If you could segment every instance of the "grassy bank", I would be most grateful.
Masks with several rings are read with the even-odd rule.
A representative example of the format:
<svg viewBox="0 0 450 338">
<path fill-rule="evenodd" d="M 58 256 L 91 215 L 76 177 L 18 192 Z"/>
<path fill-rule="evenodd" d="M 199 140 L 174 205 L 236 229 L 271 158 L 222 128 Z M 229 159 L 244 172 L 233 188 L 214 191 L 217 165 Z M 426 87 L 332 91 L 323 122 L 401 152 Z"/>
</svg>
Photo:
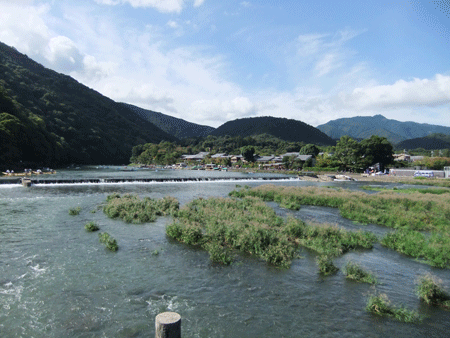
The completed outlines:
<svg viewBox="0 0 450 338">
<path fill-rule="evenodd" d="M 400 194 L 396 191 L 382 191 L 377 194 L 370 195 L 366 193 L 346 190 L 314 187 L 288 187 L 269 185 L 265 185 L 249 189 L 243 189 L 231 192 L 231 196 L 239 197 L 252 196 L 259 197 L 266 201 L 275 201 L 284 207 L 297 210 L 304 204 L 339 208 L 341 215 L 346 218 L 363 223 L 373 223 L 397 229 L 396 232 L 386 235 L 382 241 L 383 245 L 402 253 L 422 260 L 431 265 L 442 268 L 447 267 L 450 263 L 450 206 L 447 193 L 425 193 L 412 189 L 406 194 Z M 431 235 L 427 236 L 418 231 L 429 231 Z"/>
<path fill-rule="evenodd" d="M 441 285 L 441 281 L 439 281 L 434 277 L 429 274 L 428 275 L 421 277 L 416 290 L 420 300 L 430 305 L 436 305 L 450 310 L 450 295 L 444 291 Z"/>
<path fill-rule="evenodd" d="M 354 280 L 358 282 L 360 282 L 372 284 L 376 284 L 377 280 L 375 276 L 361 267 L 355 263 L 351 262 L 348 262 L 345 267 L 345 271 L 344 272 L 346 276 L 346 278 Z"/>
<path fill-rule="evenodd" d="M 372 186 L 364 186 L 360 188 L 364 190 L 375 191 L 391 191 L 399 193 L 411 193 L 432 194 L 438 195 L 445 194 L 450 194 L 450 189 L 428 188 L 406 188 L 404 189 L 395 187 L 393 188 L 376 187 Z"/>
<path fill-rule="evenodd" d="M 153 199 L 146 197 L 142 199 L 135 195 L 128 194 L 122 195 L 116 193 L 108 196 L 106 201 L 106 205 L 103 206 L 103 210 L 106 215 L 111 218 L 118 218 L 128 223 L 141 223 L 152 222 L 156 220 L 157 216 L 166 215 L 172 215 L 178 211 L 179 207 L 179 201 L 172 197 L 166 197 L 159 199 Z"/>
<path fill-rule="evenodd" d="M 275 211 L 264 203 L 261 199 L 254 197 L 246 197 L 241 199 L 221 198 L 197 199 L 188 204 L 179 211 L 174 222 L 168 226 L 166 231 L 168 236 L 187 244 L 201 247 L 209 252 L 210 256 L 213 261 L 229 265 L 233 260 L 235 253 L 239 252 L 256 256 L 274 265 L 288 267 L 295 255 L 296 250 L 299 245 L 307 247 L 321 254 L 326 254 L 333 257 L 354 249 L 371 248 L 373 243 L 377 239 L 372 234 L 359 232 L 355 233 L 329 226 L 307 225 L 302 221 L 292 218 L 286 220 L 276 215 Z"/>
</svg>

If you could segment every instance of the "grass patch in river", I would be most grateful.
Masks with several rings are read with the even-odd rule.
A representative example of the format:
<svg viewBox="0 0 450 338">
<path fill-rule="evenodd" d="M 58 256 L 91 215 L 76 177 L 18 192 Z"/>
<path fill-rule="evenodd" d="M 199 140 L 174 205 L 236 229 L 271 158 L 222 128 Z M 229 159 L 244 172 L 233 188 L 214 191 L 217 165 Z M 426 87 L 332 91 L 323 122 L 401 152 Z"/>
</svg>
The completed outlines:
<svg viewBox="0 0 450 338">
<path fill-rule="evenodd" d="M 346 277 L 346 278 L 354 280 L 358 282 L 360 282 L 372 284 L 376 284 L 377 280 L 375 276 L 371 273 L 367 271 L 355 263 L 351 262 L 347 262 L 344 273 L 345 273 Z"/>
<path fill-rule="evenodd" d="M 418 322 L 422 319 L 417 312 L 401 307 L 393 306 L 388 298 L 386 294 L 380 294 L 378 295 L 373 295 L 369 297 L 366 307 L 367 311 L 380 316 L 387 316 L 395 319 L 399 321 L 410 323 Z"/>
<path fill-rule="evenodd" d="M 326 254 L 332 257 L 340 255 L 350 250 L 364 248 L 371 248 L 376 239 L 374 235 L 369 233 L 345 231 L 336 227 L 315 225 L 307 225 L 303 222 L 291 217 L 286 220 L 276 215 L 275 211 L 264 203 L 261 199 L 253 197 L 246 197 L 242 199 L 222 198 L 196 199 L 183 207 L 177 214 L 173 223 L 167 227 L 166 232 L 168 236 L 186 244 L 201 247 L 209 252 L 212 261 L 228 265 L 233 261 L 234 254 L 238 252 L 254 255 L 274 265 L 288 267 L 295 256 L 298 245 L 307 247 L 321 254 Z"/>
<path fill-rule="evenodd" d="M 107 202 L 103 209 L 104 213 L 111 218 L 118 218 L 128 223 L 141 223 L 152 222 L 156 220 L 157 216 L 166 215 L 173 215 L 179 210 L 179 204 L 178 200 L 172 197 L 166 197 L 159 199 L 152 199 L 148 197 L 141 199 L 138 196 L 129 194 L 121 195 L 116 193 L 108 196 L 106 202 Z"/>
<path fill-rule="evenodd" d="M 388 234 L 382 239 L 382 244 L 399 252 L 421 260 L 426 263 L 440 268 L 444 268 L 450 265 L 450 205 L 446 189 L 409 189 L 407 194 L 398 194 L 399 190 L 388 191 L 384 190 L 377 194 L 370 195 L 363 192 L 352 191 L 341 189 L 335 189 L 312 187 L 289 187 L 269 185 L 265 185 L 254 188 L 236 191 L 232 191 L 229 195 L 237 197 L 254 196 L 259 197 L 266 201 L 274 201 L 279 202 L 292 201 L 297 204 L 302 204 L 333 207 L 339 208 L 341 216 L 365 224 L 372 223 L 399 229 L 395 232 Z M 430 235 L 424 235 L 420 231 L 430 231 Z"/>
<path fill-rule="evenodd" d="M 374 195 L 369 195 L 363 192 L 315 187 L 289 187 L 269 185 L 264 185 L 250 189 L 234 190 L 229 195 L 235 197 L 254 196 L 259 197 L 266 201 L 274 201 L 283 206 L 292 203 L 296 205 L 313 205 L 339 208 L 341 215 L 346 218 L 366 224 L 371 223 L 397 228 L 404 228 L 418 230 L 425 230 L 448 231 L 450 227 L 450 205 L 445 193 L 441 195 L 425 194 L 414 192 L 406 195 L 398 194 L 393 191 L 384 191 Z"/>
<path fill-rule="evenodd" d="M 324 255 L 319 255 L 316 260 L 319 268 L 319 272 L 324 275 L 330 275 L 336 273 L 339 269 L 334 265 L 332 260 L 330 256 Z"/>
<path fill-rule="evenodd" d="M 450 193 L 450 189 L 436 188 L 406 188 L 404 189 L 396 187 L 392 188 L 379 187 L 373 186 L 364 186 L 360 189 L 371 191 L 392 191 L 400 193 L 413 193 L 417 192 L 423 194 L 436 194 L 434 195 L 448 194 Z"/>
<path fill-rule="evenodd" d="M 398 230 L 396 231 L 385 235 L 381 242 L 382 245 L 397 251 L 401 253 L 421 260 L 430 265 L 440 268 L 445 268 L 449 266 L 450 262 L 450 236 L 447 234 L 432 233 L 429 237 L 417 231 L 409 230 Z"/>
<path fill-rule="evenodd" d="M 79 215 L 79 214 L 81 211 L 81 207 L 77 207 L 69 209 L 69 215 Z"/>
<path fill-rule="evenodd" d="M 430 274 L 420 277 L 416 291 L 421 301 L 425 302 L 427 304 L 440 306 L 450 310 L 450 295 L 443 290 L 442 285 L 441 287 L 442 282 L 438 280 Z"/>
<path fill-rule="evenodd" d="M 94 232 L 99 230 L 100 229 L 96 223 L 92 221 L 85 224 L 85 230 L 89 232 Z"/>
<path fill-rule="evenodd" d="M 106 248 L 110 250 L 110 251 L 114 251 L 114 252 L 118 250 L 118 245 L 116 240 L 107 233 L 105 232 L 103 233 L 99 233 L 99 241 L 104 244 L 105 244 Z"/>
</svg>

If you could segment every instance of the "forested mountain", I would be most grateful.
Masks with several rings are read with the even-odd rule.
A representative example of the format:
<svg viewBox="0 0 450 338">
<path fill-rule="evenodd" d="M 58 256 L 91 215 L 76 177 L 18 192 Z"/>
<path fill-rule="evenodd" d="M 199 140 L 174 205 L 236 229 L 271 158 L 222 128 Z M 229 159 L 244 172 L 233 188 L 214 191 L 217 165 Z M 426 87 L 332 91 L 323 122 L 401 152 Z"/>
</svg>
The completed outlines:
<svg viewBox="0 0 450 338">
<path fill-rule="evenodd" d="M 450 135 L 450 127 L 426 124 L 422 124 L 413 122 L 401 122 L 396 120 L 388 119 L 381 115 L 376 115 L 372 117 L 361 116 L 350 118 L 344 118 L 330 121 L 325 124 L 317 126 L 317 128 L 332 138 L 337 139 L 345 135 L 349 136 L 356 139 L 366 139 L 373 135 L 387 138 L 390 142 L 395 144 L 408 139 L 424 137 L 433 133 L 440 133 Z"/>
<path fill-rule="evenodd" d="M 216 129 L 209 135 L 219 136 L 223 136 L 227 135 L 232 136 L 239 136 L 244 137 L 265 134 L 271 135 L 283 140 L 291 142 L 300 142 L 324 145 L 334 145 L 335 143 L 331 138 L 319 130 L 303 122 L 296 120 L 283 118 L 269 117 L 255 117 L 253 118 L 243 118 L 227 122 Z"/>
<path fill-rule="evenodd" d="M 435 133 L 425 137 L 410 139 L 401 142 L 396 145 L 395 149 L 406 149 L 406 150 L 422 148 L 428 150 L 446 149 L 450 149 L 450 135 Z"/>
<path fill-rule="evenodd" d="M 144 118 L 155 125 L 159 128 L 167 133 L 176 137 L 180 139 L 192 137 L 204 137 L 211 133 L 215 128 L 209 126 L 201 125 L 185 121 L 185 120 L 177 118 L 157 112 L 152 111 L 141 108 L 130 104 L 123 103 L 121 104 L 137 113 L 140 117 Z"/>
<path fill-rule="evenodd" d="M 148 121 L 140 117 L 128 107 L 118 103 L 79 83 L 71 77 L 50 70 L 35 62 L 7 45 L 0 42 L 0 143 L 2 164 L 16 163 L 20 161 L 53 165 L 72 163 L 128 163 L 132 147 L 139 144 L 164 140 L 175 141 L 175 137 L 164 132 Z"/>
</svg>

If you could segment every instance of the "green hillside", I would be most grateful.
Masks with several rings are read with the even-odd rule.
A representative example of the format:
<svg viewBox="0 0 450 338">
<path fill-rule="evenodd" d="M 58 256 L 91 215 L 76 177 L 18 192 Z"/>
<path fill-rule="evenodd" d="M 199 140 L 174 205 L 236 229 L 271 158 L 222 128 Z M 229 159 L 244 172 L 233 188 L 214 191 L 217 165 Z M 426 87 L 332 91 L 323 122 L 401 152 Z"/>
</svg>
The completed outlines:
<svg viewBox="0 0 450 338">
<path fill-rule="evenodd" d="M 215 128 L 209 126 L 201 125 L 185 121 L 185 120 L 177 118 L 157 112 L 152 111 L 128 104 L 122 103 L 125 107 L 130 109 L 140 116 L 140 117 L 144 118 L 162 130 L 169 134 L 181 139 L 193 137 L 204 137 L 211 133 Z"/>
<path fill-rule="evenodd" d="M 70 163 L 88 164 L 127 163 L 134 145 L 165 140 L 174 141 L 176 138 L 164 132 L 126 107 L 79 83 L 71 77 L 50 70 L 35 62 L 7 45 L 0 43 L 0 86 L 1 94 L 0 147 L 8 152 L 2 152 L 2 165 L 14 164 L 18 161 L 37 163 L 54 166 Z"/>
<path fill-rule="evenodd" d="M 322 145 L 334 145 L 335 143 L 331 138 L 319 130 L 303 122 L 296 120 L 283 118 L 269 117 L 257 117 L 253 118 L 247 118 L 239 119 L 227 122 L 216 129 L 209 135 L 219 136 L 223 136 L 227 135 L 232 136 L 239 136 L 244 137 L 265 134 L 271 135 L 285 141 L 294 142 L 301 142 Z"/>
<path fill-rule="evenodd" d="M 413 122 L 402 122 L 386 118 L 381 115 L 376 115 L 372 117 L 360 116 L 348 118 L 337 119 L 318 126 L 317 128 L 332 138 L 337 139 L 345 135 L 349 136 L 356 139 L 366 139 L 373 135 L 387 138 L 389 142 L 395 144 L 408 139 L 423 137 L 435 133 L 440 133 L 450 135 L 450 127 L 426 124 L 422 124 Z"/>
<path fill-rule="evenodd" d="M 403 141 L 397 144 L 395 148 L 398 149 L 406 149 L 406 150 L 422 148 L 428 150 L 446 149 L 450 149 L 450 135 L 436 133 L 425 137 L 411 139 Z"/>
</svg>

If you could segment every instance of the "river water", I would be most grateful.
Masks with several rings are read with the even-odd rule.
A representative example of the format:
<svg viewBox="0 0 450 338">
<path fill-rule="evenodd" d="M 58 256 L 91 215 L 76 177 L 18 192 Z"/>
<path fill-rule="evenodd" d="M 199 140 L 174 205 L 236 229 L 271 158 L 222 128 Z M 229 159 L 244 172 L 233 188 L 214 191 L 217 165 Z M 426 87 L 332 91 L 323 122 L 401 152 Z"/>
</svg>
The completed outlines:
<svg viewBox="0 0 450 338">
<path fill-rule="evenodd" d="M 237 262 L 227 267 L 211 264 L 207 253 L 170 240 L 165 236 L 165 228 L 171 220 L 163 216 L 153 223 L 135 225 L 109 219 L 97 208 L 111 192 L 130 193 L 157 198 L 169 195 L 176 197 L 182 205 L 197 197 L 225 196 L 239 184 L 253 186 L 269 182 L 249 180 L 252 174 L 236 173 L 159 170 L 159 171 L 120 172 L 114 169 L 83 168 L 79 170 L 64 170 L 57 173 L 59 178 L 138 177 L 168 178 L 169 182 L 104 184 L 38 184 L 27 188 L 14 184 L 0 184 L 0 337 L 154 337 L 154 321 L 157 314 L 166 311 L 177 311 L 182 317 L 182 337 L 446 337 L 450 336 L 450 312 L 421 304 L 415 294 L 416 278 L 429 272 L 443 280 L 444 287 L 450 291 L 450 271 L 432 268 L 377 245 L 371 250 L 348 253 L 334 261 L 341 271 L 328 277 L 320 276 L 315 262 L 316 254 L 303 248 L 289 270 L 278 269 L 251 257 L 239 257 Z M 369 314 L 364 310 L 368 296 L 375 292 L 386 293 L 392 303 L 416 310 L 426 317 L 421 324 L 407 324 Z M 359 225 L 341 218 L 337 209 L 306 206 L 295 213 L 271 204 L 281 216 L 290 214 L 311 222 L 324 222 L 352 229 L 364 229 L 382 236 L 388 229 L 374 225 Z M 346 280 L 342 270 L 348 260 L 354 261 L 376 274 L 381 283 L 375 287 Z M 87 233 L 83 226 L 90 221 L 94 221 L 118 241 L 119 249 L 116 253 L 107 251 L 99 241 L 96 233 Z M 280 180 L 269 183 L 295 186 L 330 185 L 358 189 L 362 184 L 358 182 L 313 183 L 295 180 Z M 243 181 L 170 182 L 175 177 L 241 177 Z M 67 210 L 78 206 L 82 208 L 80 215 L 70 216 Z"/>
</svg>

